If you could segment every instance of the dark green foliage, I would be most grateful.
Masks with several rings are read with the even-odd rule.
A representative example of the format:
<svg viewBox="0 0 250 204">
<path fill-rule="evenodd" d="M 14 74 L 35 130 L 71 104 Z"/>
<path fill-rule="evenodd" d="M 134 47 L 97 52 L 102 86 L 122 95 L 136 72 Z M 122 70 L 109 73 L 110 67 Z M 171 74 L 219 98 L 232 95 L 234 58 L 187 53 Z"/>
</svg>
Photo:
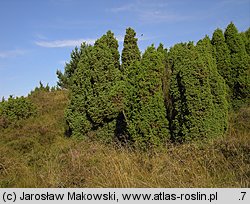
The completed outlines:
<svg viewBox="0 0 250 204">
<path fill-rule="evenodd" d="M 179 141 L 186 141 L 194 139 L 209 138 L 221 135 L 223 135 L 227 128 L 228 114 L 228 108 L 226 98 L 226 89 L 224 80 L 218 73 L 215 60 L 213 57 L 213 49 L 209 38 L 207 35 L 204 39 L 199 41 L 196 47 L 192 43 L 186 44 L 178 44 L 170 50 L 170 61 L 173 72 L 171 78 L 170 94 L 172 102 L 172 108 L 170 128 L 173 139 Z"/>
<path fill-rule="evenodd" d="M 73 135 L 83 135 L 95 129 L 95 134 L 99 137 L 105 138 L 107 140 L 114 136 L 115 126 L 116 119 L 123 106 L 122 101 L 122 93 L 120 90 L 122 85 L 121 76 L 119 68 L 119 60 L 115 51 L 117 48 L 117 42 L 112 33 L 110 31 L 100 39 L 97 40 L 94 46 L 89 46 L 81 56 L 81 59 L 75 72 L 72 78 L 73 80 L 70 106 L 66 109 L 66 118 L 70 128 L 73 132 Z"/>
<path fill-rule="evenodd" d="M 124 38 L 123 48 L 121 58 L 122 62 L 121 69 L 122 75 L 122 79 L 124 83 L 123 89 L 121 90 L 124 94 L 123 99 L 124 106 L 126 107 L 128 106 L 127 102 L 131 95 L 131 94 L 135 93 L 134 92 L 130 90 L 136 85 L 132 84 L 137 82 L 132 82 L 131 78 L 134 78 L 134 72 L 136 72 L 136 67 L 141 65 L 139 65 L 139 64 L 141 57 L 140 51 L 137 44 L 136 32 L 131 28 L 127 28 L 126 30 L 126 34 Z M 118 124 L 120 127 L 119 126 L 119 131 L 117 133 L 120 140 L 125 140 L 123 141 L 127 142 L 131 139 L 130 136 L 131 136 L 129 132 L 127 127 L 128 125 L 126 119 L 126 115 L 123 108 L 123 112 L 119 114 Z"/>
<path fill-rule="evenodd" d="M 224 79 L 223 78 L 218 72 L 216 64 L 216 59 L 213 58 L 213 49 L 212 45 L 208 36 L 207 36 L 202 40 L 200 40 L 197 44 L 197 48 L 200 55 L 203 60 L 204 64 L 209 72 L 209 83 L 211 91 L 212 97 L 213 106 L 213 110 L 212 121 L 213 119 L 212 133 L 211 137 L 214 135 L 223 135 L 227 129 L 228 125 L 228 103 L 226 98 L 227 94 L 227 91 Z"/>
<path fill-rule="evenodd" d="M 121 58 L 122 62 L 122 68 L 123 72 L 126 72 L 130 65 L 135 62 L 140 60 L 141 56 L 140 55 L 140 51 L 137 44 L 137 38 L 135 38 L 136 34 L 134 30 L 131 28 L 127 28 L 126 30 L 126 34 L 124 40 L 122 54 Z"/>
<path fill-rule="evenodd" d="M 194 139 L 206 138 L 211 136 L 214 123 L 212 119 L 213 111 L 213 104 L 211 91 L 209 81 L 209 71 L 203 61 L 197 50 L 193 44 L 189 43 L 190 44 L 176 44 L 170 51 L 170 58 L 172 71 L 170 88 L 170 92 L 172 103 L 172 109 L 170 131 L 174 140 L 181 141 L 186 141 Z"/>
<path fill-rule="evenodd" d="M 172 108 L 170 97 L 170 92 L 169 94 L 170 88 L 170 82 L 171 72 L 172 72 L 169 64 L 168 53 L 167 49 L 164 49 L 164 48 L 163 44 L 160 44 L 157 49 L 158 52 L 161 53 L 162 62 L 164 67 L 163 74 L 162 82 L 164 98 L 165 106 L 167 110 L 167 116 L 169 121 L 171 117 L 171 106 Z"/>
<path fill-rule="evenodd" d="M 118 43 L 113 34 L 110 30 L 94 43 L 93 47 L 82 43 L 81 50 L 75 49 L 72 53 L 70 63 L 66 65 L 64 74 L 58 72 L 60 86 L 70 90 L 70 102 L 65 112 L 66 120 L 69 128 L 68 133 L 75 136 L 83 136 L 99 138 L 103 141 L 111 141 L 117 138 L 132 144 L 137 147 L 145 148 L 164 145 L 167 140 L 172 139 L 179 142 L 215 137 L 224 134 L 228 126 L 228 113 L 227 90 L 230 91 L 228 99 L 245 101 L 248 96 L 249 88 L 249 59 L 245 48 L 248 42 L 247 33 L 239 34 L 236 28 L 230 24 L 225 33 L 225 39 L 222 31 L 218 29 L 214 32 L 212 42 L 207 36 L 198 42 L 196 46 L 192 43 L 181 43 L 176 45 L 168 52 L 161 43 L 157 49 L 153 46 L 147 48 L 142 57 L 139 51 L 135 30 L 127 28 L 121 57 L 122 65 L 120 65 L 120 56 L 118 50 Z"/>
<path fill-rule="evenodd" d="M 64 73 L 63 73 L 59 70 L 58 69 L 56 73 L 57 75 L 59 80 L 58 82 L 58 86 L 62 87 L 60 88 L 65 88 L 65 89 L 69 88 L 70 85 L 72 85 L 72 77 L 75 71 L 76 70 L 81 57 L 82 53 L 84 53 L 84 50 L 88 48 L 89 45 L 85 44 L 87 43 L 82 43 L 80 49 L 80 51 L 77 47 L 72 51 L 71 55 L 71 59 L 69 63 L 66 63 Z"/>
<path fill-rule="evenodd" d="M 231 101 L 233 106 L 236 107 L 240 106 L 248 100 L 249 100 L 250 92 L 250 61 L 249 56 L 246 51 L 243 39 L 242 39 L 240 34 L 239 34 L 237 29 L 233 23 L 230 23 L 227 27 L 224 34 L 226 42 L 230 51 L 231 61 L 231 68 L 232 72 L 231 75 L 232 85 L 233 83 Z"/>
<path fill-rule="evenodd" d="M 247 54 L 250 56 L 250 28 L 248 28 L 247 31 L 245 31 L 244 35 L 245 33 L 245 46 Z"/>
<path fill-rule="evenodd" d="M 110 31 L 108 31 L 108 32 L 95 42 L 95 46 L 103 47 L 104 45 L 109 47 L 108 48 L 110 49 L 113 59 L 115 67 L 115 68 L 120 69 L 120 64 L 119 59 L 120 61 L 120 55 L 118 49 L 118 43 L 117 39 L 115 39 L 114 35 L 115 34 Z"/>
<path fill-rule="evenodd" d="M 224 34 L 225 35 L 225 39 L 231 54 L 237 53 L 240 52 L 244 52 L 244 42 L 239 33 L 235 25 L 231 22 L 227 27 Z"/>
<path fill-rule="evenodd" d="M 154 46 L 150 46 L 145 52 L 140 63 L 138 62 L 133 65 L 129 67 L 129 72 L 127 80 L 128 92 L 126 104 L 126 120 L 128 128 L 128 131 L 132 139 L 136 146 L 144 147 L 153 146 L 158 146 L 163 144 L 169 138 L 168 127 L 168 122 L 166 116 L 166 112 L 164 104 L 164 100 L 162 86 L 162 81 L 164 69 L 163 58 L 162 53 L 157 51 Z"/>
<path fill-rule="evenodd" d="M 35 107 L 29 99 L 22 96 L 23 97 L 19 97 L 13 98 L 11 95 L 8 100 L 3 100 L 5 101 L 0 102 L 0 127 L 4 127 L 5 128 L 9 126 L 9 125 L 21 120 L 26 119 L 36 114 L 36 109 Z"/>
<path fill-rule="evenodd" d="M 211 42 L 214 48 L 214 57 L 216 60 L 217 68 L 219 73 L 224 79 L 229 88 L 228 90 L 230 91 L 232 89 L 233 85 L 233 83 L 231 77 L 232 72 L 231 67 L 230 56 L 230 52 L 224 38 L 223 31 L 220 29 L 216 29 L 213 34 L 212 40 Z"/>
</svg>

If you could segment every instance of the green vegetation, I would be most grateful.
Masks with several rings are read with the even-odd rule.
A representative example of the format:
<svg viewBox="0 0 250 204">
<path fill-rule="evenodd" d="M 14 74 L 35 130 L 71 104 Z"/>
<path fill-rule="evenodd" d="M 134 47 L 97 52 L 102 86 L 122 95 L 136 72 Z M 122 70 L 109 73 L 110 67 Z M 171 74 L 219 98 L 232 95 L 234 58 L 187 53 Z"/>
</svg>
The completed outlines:
<svg viewBox="0 0 250 204">
<path fill-rule="evenodd" d="M 136 34 L 132 27 L 126 30 L 121 58 L 118 49 L 118 41 L 110 30 L 92 45 L 83 44 L 71 52 L 71 61 L 66 64 L 64 72 L 56 71 L 59 79 L 57 87 L 44 86 L 41 82 L 27 97 L 8 98 L 0 103 L 0 187 L 246 187 L 250 186 L 249 160 L 250 156 L 249 124 L 250 118 L 249 93 L 250 87 L 249 29 L 239 34 L 234 24 L 230 23 L 224 33 L 221 29 L 216 29 L 211 40 L 207 35 L 196 44 L 192 42 L 176 44 L 167 51 L 161 43 L 156 50 L 154 45 L 149 46 L 142 54 L 138 48 Z"/>
<path fill-rule="evenodd" d="M 137 40 L 139 40 L 134 36 L 136 36 L 136 32 L 131 28 L 127 28 L 126 30 L 126 34 L 124 38 L 123 48 L 121 57 L 122 63 L 122 69 L 126 76 L 126 73 L 131 65 L 135 62 L 141 60 L 140 51 L 137 44 Z"/>
<path fill-rule="evenodd" d="M 160 144 L 164 144 L 169 137 L 168 126 L 168 121 L 166 115 L 166 110 L 165 110 L 162 86 L 162 81 L 164 69 L 164 65 L 162 61 L 162 57 L 160 53 L 152 46 L 147 48 L 147 49 L 143 55 L 140 63 L 138 62 L 132 66 L 129 67 L 130 71 L 130 75 L 127 79 L 128 87 L 129 87 L 127 96 L 126 109 L 126 119 L 128 130 L 132 140 L 136 146 L 159 146 Z"/>
<path fill-rule="evenodd" d="M 243 34 L 245 35 L 245 45 L 246 51 L 250 57 L 250 28 L 248 28 L 247 31 L 246 30 Z"/>
<path fill-rule="evenodd" d="M 213 36 L 211 42 L 214 48 L 214 52 L 213 53 L 214 57 L 216 60 L 217 68 L 219 73 L 224 79 L 228 87 L 228 91 L 231 96 L 232 93 L 230 92 L 233 86 L 233 84 L 231 78 L 231 74 L 232 72 L 230 64 L 231 63 L 230 56 L 230 52 L 227 45 L 225 41 L 225 38 L 222 30 L 220 29 L 216 29 L 213 34 Z"/>
<path fill-rule="evenodd" d="M 191 42 L 178 44 L 172 47 L 168 52 L 161 43 L 156 50 L 152 45 L 141 55 L 137 42 L 136 33 L 131 27 L 126 30 L 121 58 L 122 65 L 119 61 L 118 43 L 111 30 L 95 42 L 94 46 L 90 46 L 83 43 L 79 52 L 76 48 L 71 55 L 72 59 L 70 63 L 66 65 L 64 74 L 59 73 L 59 86 L 65 77 L 70 82 L 68 88 L 70 92 L 70 103 L 66 111 L 66 118 L 69 128 L 68 132 L 74 136 L 81 137 L 97 137 L 109 142 L 116 140 L 124 141 L 133 145 L 144 148 L 164 145 L 168 139 L 181 142 L 193 140 L 207 139 L 222 136 L 228 128 L 228 116 L 229 104 L 233 107 L 239 107 L 247 102 L 249 97 L 249 58 L 245 48 L 247 44 L 247 32 L 239 34 L 234 24 L 230 22 L 224 34 L 219 28 L 214 32 L 212 42 L 207 35 L 195 45 Z"/>
<path fill-rule="evenodd" d="M 204 65 L 208 71 L 208 77 L 210 89 L 211 99 L 212 105 L 211 109 L 212 111 L 209 120 L 208 124 L 210 129 L 210 135 L 209 137 L 215 136 L 222 135 L 224 134 L 228 127 L 228 103 L 226 98 L 227 96 L 227 92 L 225 82 L 223 78 L 219 73 L 217 69 L 216 63 L 216 59 L 213 58 L 213 48 L 210 40 L 208 36 L 201 40 L 197 43 L 197 48 L 203 61 Z M 212 125 L 210 124 L 212 121 Z"/>
<path fill-rule="evenodd" d="M 230 114 L 230 120 L 228 132 L 222 138 L 206 143 L 200 143 L 194 142 L 182 144 L 174 144 L 168 143 L 165 149 L 157 149 L 149 151 L 141 151 L 123 147 L 113 144 L 104 144 L 100 141 L 90 140 L 80 140 L 76 138 L 69 138 L 64 136 L 64 130 L 65 126 L 64 117 L 64 110 L 69 102 L 68 95 L 68 91 L 38 91 L 32 94 L 28 98 L 37 108 L 37 116 L 22 121 L 18 127 L 2 129 L 0 131 L 0 187 L 147 187 L 250 187 L 250 181 L 249 173 L 250 143 L 249 136 L 250 128 L 249 124 L 250 116 L 250 107 L 243 107 L 237 112 Z"/>
<path fill-rule="evenodd" d="M 213 128 L 214 124 L 213 118 L 213 106 L 211 90 L 209 78 L 209 71 L 202 58 L 197 51 L 196 47 L 191 43 L 187 44 L 176 44 L 170 51 L 170 55 L 172 63 L 172 72 L 170 89 L 170 93 L 172 101 L 173 111 L 172 109 L 171 128 L 170 127 L 173 139 L 178 141 L 205 138 L 214 136 Z"/>
<path fill-rule="evenodd" d="M 30 100 L 22 96 L 23 97 L 19 97 L 13 98 L 15 97 L 11 96 L 5 102 L 4 98 L 3 100 L 0 104 L 0 128 L 6 128 L 10 125 L 13 124 L 17 124 L 17 122 L 24 119 L 28 119 L 29 117 L 34 116 L 36 112 L 36 108 L 35 107 Z"/>
<path fill-rule="evenodd" d="M 70 131 L 72 130 L 73 135 L 81 137 L 86 134 L 91 134 L 92 136 L 101 137 L 104 141 L 108 141 L 113 138 L 116 125 L 116 121 L 122 105 L 121 101 L 122 97 L 122 93 L 120 91 L 120 87 L 122 86 L 120 69 L 119 68 L 119 62 L 118 43 L 110 31 L 97 41 L 94 46 L 90 46 L 86 48 L 72 78 L 74 82 L 70 88 L 71 92 L 71 102 L 66 110 L 66 120 L 69 125 Z"/>
<path fill-rule="evenodd" d="M 65 88 L 66 89 L 70 87 L 73 83 L 72 78 L 74 73 L 77 68 L 79 62 L 82 54 L 83 54 L 85 50 L 88 46 L 84 43 L 82 43 L 80 50 L 76 47 L 71 53 L 71 59 L 69 63 L 66 63 L 64 73 L 63 73 L 59 70 L 58 69 L 56 73 L 58 77 L 58 80 L 59 78 L 58 84 L 61 88 Z"/>
<path fill-rule="evenodd" d="M 232 105 L 236 108 L 249 101 L 250 93 L 250 60 L 249 55 L 247 55 L 246 49 L 244 41 L 233 23 L 230 23 L 227 27 L 224 34 L 225 36 L 225 40 L 228 46 L 230 53 L 231 70 L 230 80 L 231 80 L 230 84 L 232 84 L 231 90 L 232 92 L 231 101 Z"/>
</svg>

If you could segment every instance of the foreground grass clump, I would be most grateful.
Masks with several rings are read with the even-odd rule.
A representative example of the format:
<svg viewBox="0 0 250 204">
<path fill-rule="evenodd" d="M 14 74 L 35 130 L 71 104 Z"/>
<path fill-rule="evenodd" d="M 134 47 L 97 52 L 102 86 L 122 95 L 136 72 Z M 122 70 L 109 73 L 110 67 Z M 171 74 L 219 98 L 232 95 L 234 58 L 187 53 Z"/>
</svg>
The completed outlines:
<svg viewBox="0 0 250 204">
<path fill-rule="evenodd" d="M 64 110 L 68 102 L 68 93 L 65 91 L 44 91 L 36 91 L 28 97 L 37 108 L 37 116 L 20 121 L 18 127 L 0 128 L 0 187 L 250 187 L 250 128 L 249 124 L 250 116 L 250 107 L 246 106 L 237 112 L 230 115 L 229 129 L 226 135 L 222 138 L 218 140 L 200 144 L 196 142 L 176 145 L 177 144 L 166 144 L 166 148 L 144 152 L 119 146 L 118 144 L 103 144 L 89 139 L 85 140 L 80 140 L 69 138 L 64 135 L 65 124 L 64 117 Z"/>
</svg>

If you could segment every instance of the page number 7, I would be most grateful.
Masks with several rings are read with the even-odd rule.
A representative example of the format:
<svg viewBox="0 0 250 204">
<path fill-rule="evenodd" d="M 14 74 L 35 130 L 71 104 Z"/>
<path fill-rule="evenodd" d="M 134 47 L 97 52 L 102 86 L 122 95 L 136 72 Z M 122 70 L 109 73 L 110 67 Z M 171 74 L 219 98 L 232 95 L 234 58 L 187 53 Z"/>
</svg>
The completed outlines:
<svg viewBox="0 0 250 204">
<path fill-rule="evenodd" d="M 242 197 L 240 197 L 242 198 L 238 200 L 244 200 L 246 193 L 247 192 L 241 192 Z"/>
</svg>

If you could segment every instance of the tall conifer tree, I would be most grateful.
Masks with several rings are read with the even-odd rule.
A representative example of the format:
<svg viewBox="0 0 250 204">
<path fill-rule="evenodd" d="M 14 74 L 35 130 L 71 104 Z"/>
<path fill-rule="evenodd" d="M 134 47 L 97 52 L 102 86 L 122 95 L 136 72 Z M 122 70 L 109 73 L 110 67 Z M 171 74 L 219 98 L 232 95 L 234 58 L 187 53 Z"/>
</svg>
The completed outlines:
<svg viewBox="0 0 250 204">
<path fill-rule="evenodd" d="M 121 58 L 122 63 L 121 68 L 122 75 L 123 85 L 122 89 L 119 91 L 123 92 L 123 98 L 122 100 L 124 105 L 124 109 L 122 111 L 119 115 L 118 123 L 117 123 L 119 127 L 116 135 L 127 142 L 130 140 L 131 135 L 128 131 L 128 126 L 126 118 L 128 116 L 126 116 L 129 104 L 128 99 L 134 92 L 133 90 L 136 82 L 132 80 L 136 71 L 138 70 L 138 63 L 140 62 L 141 56 L 139 48 L 137 44 L 138 39 L 136 37 L 136 32 L 130 27 L 126 29 L 126 34 L 124 38 L 123 47 Z"/>
<path fill-rule="evenodd" d="M 122 62 L 122 69 L 125 73 L 126 72 L 129 66 L 133 63 L 140 60 L 141 56 L 140 55 L 140 51 L 137 44 L 137 40 L 139 40 L 134 36 L 136 36 L 136 32 L 131 28 L 127 28 L 126 30 L 126 34 L 124 40 L 122 54 L 121 58 Z"/>
<path fill-rule="evenodd" d="M 246 39 L 246 41 L 245 46 L 247 54 L 250 56 L 250 28 L 249 28 L 244 32 Z"/>
<path fill-rule="evenodd" d="M 172 71 L 170 89 L 170 93 L 172 101 L 172 106 L 171 123 L 170 128 L 173 140 L 182 141 L 211 137 L 213 122 L 211 119 L 213 111 L 213 104 L 209 80 L 209 71 L 205 65 L 196 48 L 192 43 L 185 44 L 181 43 L 176 45 L 170 49 L 170 59 Z"/>
<path fill-rule="evenodd" d="M 83 134 L 95 129 L 97 137 L 101 137 L 105 140 L 109 140 L 113 138 L 116 125 L 116 120 L 119 112 L 121 111 L 122 103 L 120 94 L 121 76 L 119 68 L 119 64 L 115 49 L 117 49 L 117 42 L 112 33 L 110 31 L 96 42 L 94 46 L 89 48 L 87 52 L 82 56 L 76 72 L 74 75 L 74 85 L 72 92 L 71 103 L 66 113 L 67 117 L 72 124 L 73 130 L 76 129 L 76 135 Z"/>
<path fill-rule="evenodd" d="M 237 29 L 233 23 L 230 23 L 227 27 L 224 34 L 226 42 L 230 51 L 231 61 L 231 68 L 232 72 L 231 77 L 233 85 L 232 92 L 232 98 L 231 96 L 233 106 L 238 107 L 242 104 L 249 100 L 250 94 L 250 63 L 249 56 L 246 51 L 243 39 L 241 37 Z"/>
<path fill-rule="evenodd" d="M 170 92 L 169 94 L 170 89 L 170 85 L 171 69 L 170 69 L 168 53 L 167 49 L 164 49 L 163 43 L 162 45 L 161 42 L 157 49 L 158 52 L 161 53 L 163 65 L 164 65 L 164 72 L 162 81 L 163 85 L 163 90 L 165 105 L 167 111 L 167 115 L 169 121 L 171 117 L 171 107 Z"/>
<path fill-rule="evenodd" d="M 83 53 L 72 78 L 72 84 L 70 87 L 70 102 L 68 106 L 65 111 L 65 115 L 66 121 L 68 125 L 68 134 L 70 134 L 76 137 L 85 137 L 87 133 L 91 130 L 92 126 L 91 121 L 88 120 L 87 111 L 87 100 L 88 88 L 90 85 L 90 68 L 92 52 L 93 48 L 92 46 L 88 46 L 84 53 Z"/>
<path fill-rule="evenodd" d="M 164 65 L 162 59 L 163 58 L 162 53 L 158 52 L 152 45 L 144 53 L 140 64 L 138 61 L 134 66 L 133 69 L 131 67 L 130 76 L 128 82 L 131 87 L 130 92 L 127 99 L 127 118 L 128 130 L 136 146 L 145 147 L 152 146 L 156 146 L 160 145 L 169 138 L 168 125 L 168 121 L 166 117 L 166 112 L 164 104 L 163 92 L 162 87 L 162 81 L 164 69 Z"/>
<path fill-rule="evenodd" d="M 228 124 L 228 105 L 226 97 L 227 95 L 227 91 L 224 79 L 223 78 L 218 72 L 216 64 L 216 60 L 213 56 L 213 48 L 210 40 L 208 36 L 205 37 L 205 38 L 201 40 L 197 43 L 197 47 L 199 54 L 202 59 L 204 63 L 204 65 L 209 72 L 209 83 L 211 91 L 212 96 L 213 108 L 212 118 L 211 118 L 213 122 L 213 126 L 211 126 L 212 132 L 210 137 L 219 135 L 223 135 L 227 128 Z"/>
<path fill-rule="evenodd" d="M 224 38 L 223 31 L 220 29 L 216 29 L 213 34 L 212 40 L 211 42 L 214 48 L 214 52 L 213 53 L 214 57 L 216 60 L 217 68 L 220 75 L 224 78 L 226 83 L 231 90 L 233 86 L 233 82 L 231 80 L 231 75 L 232 73 L 230 59 L 230 52 Z"/>
<path fill-rule="evenodd" d="M 63 73 L 59 70 L 58 69 L 56 73 L 58 77 L 58 80 L 59 78 L 58 85 L 62 88 L 64 88 L 69 89 L 72 84 L 72 77 L 74 73 L 77 68 L 79 62 L 82 54 L 84 51 L 89 45 L 85 44 L 87 43 L 82 43 L 80 49 L 79 49 L 76 47 L 71 53 L 71 58 L 69 63 L 66 63 L 64 70 L 64 73 Z"/>
</svg>

